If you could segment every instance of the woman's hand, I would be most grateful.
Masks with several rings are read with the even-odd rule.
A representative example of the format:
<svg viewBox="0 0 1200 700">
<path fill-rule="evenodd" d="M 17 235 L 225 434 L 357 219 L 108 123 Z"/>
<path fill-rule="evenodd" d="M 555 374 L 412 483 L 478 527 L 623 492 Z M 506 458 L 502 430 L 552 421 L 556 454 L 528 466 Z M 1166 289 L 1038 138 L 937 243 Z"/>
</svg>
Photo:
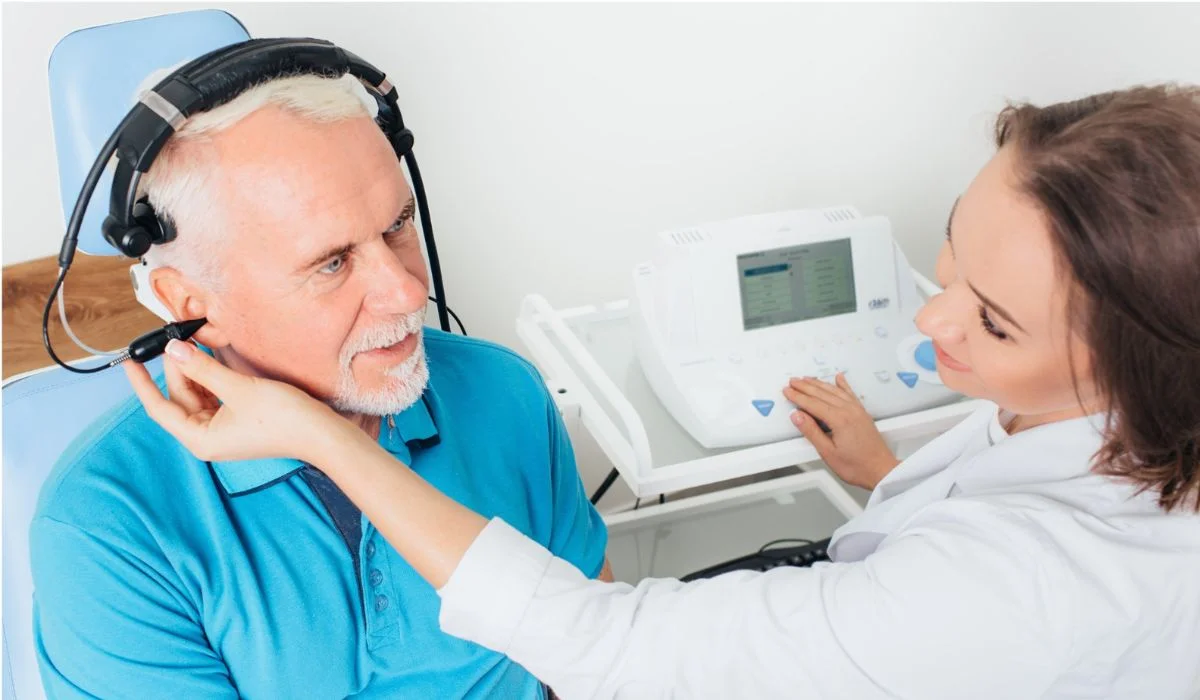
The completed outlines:
<svg viewBox="0 0 1200 700">
<path fill-rule="evenodd" d="M 124 362 L 125 371 L 151 417 L 202 460 L 230 460 L 281 457 L 300 458 L 325 472 L 419 574 L 437 588 L 443 587 L 472 543 L 487 524 L 487 520 L 447 497 L 377 444 L 367 433 L 304 392 L 281 382 L 246 376 L 228 368 L 189 344 L 174 340 L 169 343 L 164 363 L 170 399 L 164 397 L 142 364 Z"/>
<path fill-rule="evenodd" d="M 139 363 L 128 361 L 121 365 L 151 418 L 176 438 L 198 458 L 205 460 L 233 460 L 271 458 L 296 458 L 311 462 L 319 455 L 327 440 L 354 426 L 325 405 L 302 391 L 285 383 L 244 375 L 228 368 L 188 343 L 171 340 L 164 362 L 169 398 L 165 398 L 145 368 Z"/>
<path fill-rule="evenodd" d="M 813 378 L 794 378 L 784 390 L 785 397 L 800 409 L 792 414 L 791 419 L 804 436 L 812 443 L 822 458 L 839 477 L 849 484 L 872 490 L 899 462 L 891 452 L 875 425 L 874 420 L 867 412 L 842 374 L 838 373 L 835 386 Z M 825 433 L 813 418 L 823 421 L 830 429 L 830 435 Z"/>
</svg>

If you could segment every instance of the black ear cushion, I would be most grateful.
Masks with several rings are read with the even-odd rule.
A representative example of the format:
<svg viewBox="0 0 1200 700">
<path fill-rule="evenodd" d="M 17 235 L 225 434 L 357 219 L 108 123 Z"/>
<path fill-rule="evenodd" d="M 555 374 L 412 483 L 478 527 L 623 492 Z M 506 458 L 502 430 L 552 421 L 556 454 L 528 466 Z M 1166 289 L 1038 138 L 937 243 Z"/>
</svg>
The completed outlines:
<svg viewBox="0 0 1200 700">
<path fill-rule="evenodd" d="M 124 230 L 120 238 L 117 242 L 117 246 L 125 256 L 132 258 L 140 258 L 149 250 L 152 244 L 151 236 L 146 230 L 139 226 L 135 226 Z"/>
<path fill-rule="evenodd" d="M 156 215 L 156 221 L 160 234 L 160 238 L 154 242 L 160 244 L 169 243 L 177 238 L 177 230 L 172 219 L 168 216 L 164 215 Z"/>
<path fill-rule="evenodd" d="M 405 128 L 390 136 L 392 145 L 398 157 L 402 157 L 408 154 L 412 149 L 414 145 L 414 135 L 409 129 Z"/>
<path fill-rule="evenodd" d="M 165 233 L 162 229 L 160 218 L 147 200 L 143 199 L 134 204 L 132 215 L 134 225 L 144 230 L 149 237 L 152 244 L 164 243 Z"/>
<path fill-rule="evenodd" d="M 152 243 L 151 236 L 145 229 L 137 225 L 127 228 L 114 216 L 108 215 L 102 223 L 102 232 L 106 241 L 126 256 L 132 258 L 139 258 L 148 251 Z"/>
</svg>

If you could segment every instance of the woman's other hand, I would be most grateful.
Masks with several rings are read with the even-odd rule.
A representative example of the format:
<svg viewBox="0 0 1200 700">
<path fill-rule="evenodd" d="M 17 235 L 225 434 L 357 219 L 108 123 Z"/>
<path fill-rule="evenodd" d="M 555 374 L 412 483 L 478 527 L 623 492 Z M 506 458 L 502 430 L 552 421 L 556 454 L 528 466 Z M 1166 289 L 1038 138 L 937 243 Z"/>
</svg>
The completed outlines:
<svg viewBox="0 0 1200 700">
<path fill-rule="evenodd" d="M 784 390 L 785 397 L 800 409 L 791 415 L 792 422 L 813 445 L 822 458 L 839 477 L 850 484 L 871 490 L 899 463 L 876 428 L 874 420 L 867 412 L 843 375 L 838 373 L 835 385 L 813 378 L 793 378 Z M 818 425 L 818 419 L 831 430 L 828 434 Z"/>
</svg>

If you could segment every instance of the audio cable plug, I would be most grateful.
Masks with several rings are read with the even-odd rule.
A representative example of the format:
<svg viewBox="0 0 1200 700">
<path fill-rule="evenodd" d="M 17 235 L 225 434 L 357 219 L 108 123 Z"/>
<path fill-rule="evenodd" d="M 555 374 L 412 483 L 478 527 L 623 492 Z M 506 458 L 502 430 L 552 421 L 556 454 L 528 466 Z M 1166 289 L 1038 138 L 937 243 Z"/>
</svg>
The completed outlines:
<svg viewBox="0 0 1200 700">
<path fill-rule="evenodd" d="M 129 346 L 111 365 L 115 365 L 130 359 L 139 363 L 143 364 L 157 357 L 163 353 L 170 340 L 187 341 L 207 322 L 206 318 L 195 319 L 170 323 L 161 328 L 147 333 L 134 340 Z"/>
</svg>

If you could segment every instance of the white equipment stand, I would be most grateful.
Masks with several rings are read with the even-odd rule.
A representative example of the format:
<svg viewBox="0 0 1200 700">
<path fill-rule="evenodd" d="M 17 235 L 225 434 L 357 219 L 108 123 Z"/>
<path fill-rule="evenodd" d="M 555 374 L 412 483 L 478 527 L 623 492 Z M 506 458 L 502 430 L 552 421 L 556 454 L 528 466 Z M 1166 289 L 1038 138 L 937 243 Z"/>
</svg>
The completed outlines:
<svg viewBox="0 0 1200 700">
<path fill-rule="evenodd" d="M 576 423 L 589 432 L 636 497 L 642 499 L 793 467 L 812 468 L 801 473 L 728 488 L 711 487 L 710 493 L 604 516 L 610 530 L 610 557 L 619 580 L 635 581 L 644 576 L 675 576 L 746 553 L 771 539 L 789 537 L 825 538 L 842 522 L 862 512 L 861 505 L 823 465 L 814 447 L 802 437 L 750 447 L 705 449 L 670 415 L 649 386 L 635 353 L 628 300 L 556 311 L 544 297 L 534 294 L 524 298 L 516 329 L 551 390 L 569 428 Z M 879 420 L 876 425 L 899 458 L 957 423 L 984 403 L 976 399 Z M 693 531 L 690 544 L 659 548 L 664 532 Z M 941 290 L 914 269 L 918 289 L 926 299 Z M 647 564 L 644 556 L 655 549 L 659 550 Z"/>
</svg>

